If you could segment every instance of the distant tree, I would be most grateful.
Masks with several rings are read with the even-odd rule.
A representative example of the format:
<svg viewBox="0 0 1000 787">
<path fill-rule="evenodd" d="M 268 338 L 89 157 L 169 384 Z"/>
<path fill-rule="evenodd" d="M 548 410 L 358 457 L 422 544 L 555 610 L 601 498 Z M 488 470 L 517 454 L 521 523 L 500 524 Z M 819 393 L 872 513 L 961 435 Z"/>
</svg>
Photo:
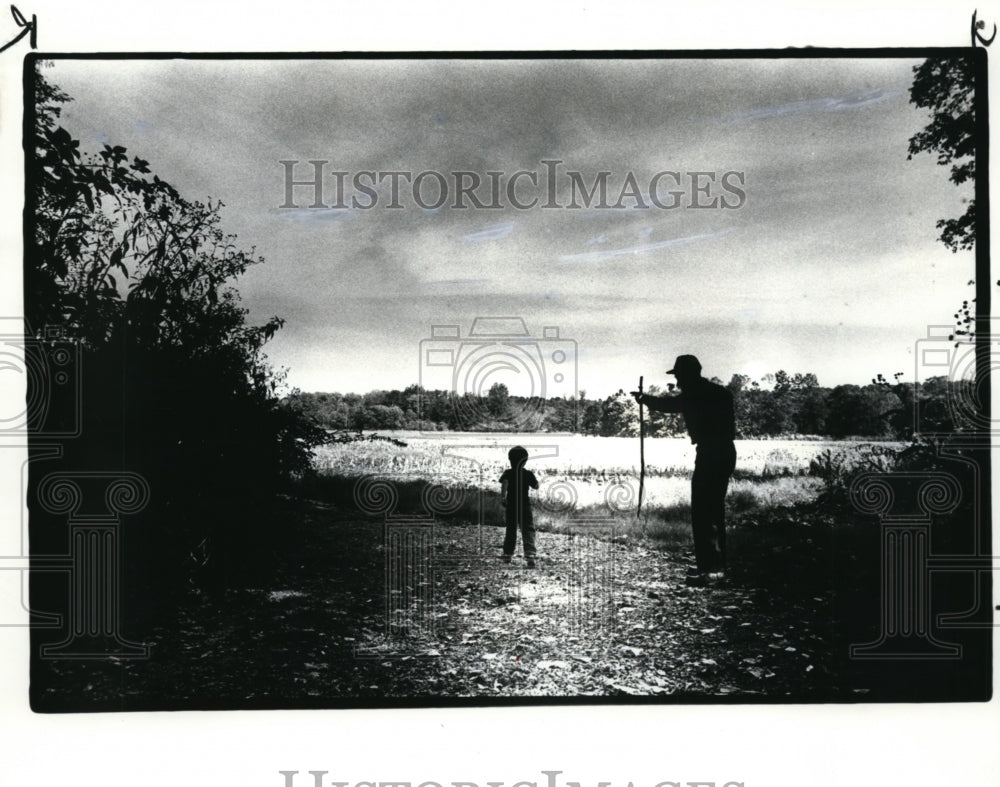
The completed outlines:
<svg viewBox="0 0 1000 787">
<path fill-rule="evenodd" d="M 752 417 L 751 396 L 751 379 L 748 375 L 733 374 L 727 386 L 734 398 L 734 409 L 736 432 L 738 438 L 754 437 L 759 433 Z"/>
<path fill-rule="evenodd" d="M 831 436 L 839 438 L 854 436 L 881 438 L 894 436 L 890 423 L 893 413 L 902 406 L 901 400 L 894 393 L 876 385 L 861 387 L 854 385 L 842 385 L 834 388 L 830 393 L 829 400 L 828 430 Z"/>
<path fill-rule="evenodd" d="M 572 431 L 575 433 L 584 433 L 583 418 L 587 404 L 586 393 L 586 389 L 580 389 L 577 394 L 577 398 L 574 404 L 573 413 L 573 422 Z"/>
<path fill-rule="evenodd" d="M 602 422 L 602 407 L 600 402 L 594 401 L 587 401 L 581 416 L 581 430 L 582 434 L 595 435 L 601 434 Z"/>
<path fill-rule="evenodd" d="M 683 417 L 680 413 L 666 413 L 646 408 L 645 413 L 646 425 L 646 435 L 653 437 L 675 437 L 684 435 L 686 433 Z M 654 397 L 663 395 L 662 389 L 655 385 L 650 385 L 646 392 Z"/>
<path fill-rule="evenodd" d="M 449 392 L 437 390 L 430 390 L 419 388 L 417 392 L 419 407 L 418 411 L 424 420 L 440 424 L 446 429 L 456 428 L 457 418 L 454 402 Z"/>
<path fill-rule="evenodd" d="M 577 399 L 568 395 L 563 397 L 553 397 L 548 399 L 545 404 L 542 426 L 543 431 L 558 432 L 578 432 Z"/>
<path fill-rule="evenodd" d="M 750 385 L 750 376 L 739 374 L 733 374 L 730 381 L 726 386 L 734 396 L 738 394 Z"/>
<path fill-rule="evenodd" d="M 487 396 L 487 408 L 490 414 L 498 419 L 502 419 L 507 416 L 509 405 L 509 390 L 505 384 L 498 382 L 492 385 L 489 390 Z"/>
<path fill-rule="evenodd" d="M 404 428 L 404 413 L 397 405 L 389 405 L 375 404 L 364 407 L 360 415 L 360 420 L 363 428 L 370 429 L 380 429 L 395 430 Z"/>
<path fill-rule="evenodd" d="M 390 392 L 382 390 L 373 390 L 362 395 L 362 401 L 366 407 L 376 405 L 389 405 L 393 403 L 390 400 Z"/>
<path fill-rule="evenodd" d="M 817 385 L 808 385 L 799 391 L 798 408 L 796 416 L 796 431 L 802 434 L 820 435 L 826 434 L 828 411 L 826 389 L 820 389 Z"/>
<path fill-rule="evenodd" d="M 817 434 L 822 430 L 825 424 L 825 416 L 821 413 L 823 396 L 815 391 L 818 387 L 818 380 L 815 374 L 809 373 L 803 374 L 799 373 L 791 374 L 779 369 L 774 375 L 774 385 L 771 402 L 773 410 L 767 416 L 767 430 L 780 429 L 778 432 L 768 431 L 769 435 L 789 432 Z"/>
<path fill-rule="evenodd" d="M 600 434 L 604 436 L 638 436 L 638 407 L 634 399 L 620 389 L 616 393 L 606 398 L 601 406 Z"/>
<path fill-rule="evenodd" d="M 776 436 L 791 432 L 795 430 L 794 416 L 789 399 L 783 392 L 763 390 L 756 392 L 757 408 L 756 416 L 758 420 L 760 433 L 769 436 Z"/>
<path fill-rule="evenodd" d="M 956 383 L 945 376 L 935 376 L 915 385 L 915 399 L 914 406 L 919 408 L 919 421 L 917 425 L 921 430 L 931 432 L 954 432 L 959 425 L 954 422 L 951 404 L 954 400 Z"/>
<path fill-rule="evenodd" d="M 801 374 L 797 373 L 792 377 L 791 384 L 792 388 L 798 390 L 804 390 L 819 387 L 818 377 L 813 373 Z"/>
</svg>

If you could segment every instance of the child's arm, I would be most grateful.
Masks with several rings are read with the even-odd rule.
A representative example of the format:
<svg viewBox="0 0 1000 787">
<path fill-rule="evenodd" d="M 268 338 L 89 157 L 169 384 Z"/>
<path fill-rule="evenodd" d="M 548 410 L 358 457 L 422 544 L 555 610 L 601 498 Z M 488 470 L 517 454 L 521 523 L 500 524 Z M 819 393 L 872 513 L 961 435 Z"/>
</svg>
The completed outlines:
<svg viewBox="0 0 1000 787">
<path fill-rule="evenodd" d="M 506 507 L 507 501 L 509 481 L 505 478 L 501 478 L 501 505 Z"/>
<path fill-rule="evenodd" d="M 539 487 L 539 483 L 535 474 L 529 471 L 527 474 L 529 487 L 537 490 Z"/>
</svg>

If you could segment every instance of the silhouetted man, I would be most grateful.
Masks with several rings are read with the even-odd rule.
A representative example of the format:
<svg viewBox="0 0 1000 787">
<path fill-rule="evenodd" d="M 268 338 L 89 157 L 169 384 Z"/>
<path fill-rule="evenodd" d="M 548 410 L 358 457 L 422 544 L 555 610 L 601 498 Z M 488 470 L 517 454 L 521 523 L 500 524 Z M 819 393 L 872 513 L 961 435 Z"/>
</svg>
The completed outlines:
<svg viewBox="0 0 1000 787">
<path fill-rule="evenodd" d="M 692 526 L 697 572 L 688 579 L 695 585 L 720 577 L 725 565 L 725 501 L 729 480 L 735 467 L 735 423 L 732 393 L 724 387 L 701 377 L 701 364 L 694 355 L 680 355 L 667 373 L 675 375 L 681 394 L 661 397 L 631 392 L 638 402 L 660 412 L 682 413 L 691 440 L 697 447 L 691 494 Z"/>
</svg>

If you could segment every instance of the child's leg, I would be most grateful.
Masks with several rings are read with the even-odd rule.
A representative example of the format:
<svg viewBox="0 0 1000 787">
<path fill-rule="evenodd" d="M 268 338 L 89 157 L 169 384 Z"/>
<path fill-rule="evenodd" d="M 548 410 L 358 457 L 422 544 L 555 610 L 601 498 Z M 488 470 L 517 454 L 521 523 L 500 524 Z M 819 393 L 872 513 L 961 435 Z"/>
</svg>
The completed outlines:
<svg viewBox="0 0 1000 787">
<path fill-rule="evenodd" d="M 503 549 L 503 554 L 508 557 L 513 556 L 516 546 L 517 529 L 518 527 L 514 510 L 508 508 L 506 511 L 506 531 Z"/>
<path fill-rule="evenodd" d="M 535 539 L 536 533 L 531 510 L 528 507 L 523 514 L 523 519 L 521 528 L 522 532 L 523 551 L 526 558 L 534 558 L 536 554 L 536 546 Z"/>
</svg>

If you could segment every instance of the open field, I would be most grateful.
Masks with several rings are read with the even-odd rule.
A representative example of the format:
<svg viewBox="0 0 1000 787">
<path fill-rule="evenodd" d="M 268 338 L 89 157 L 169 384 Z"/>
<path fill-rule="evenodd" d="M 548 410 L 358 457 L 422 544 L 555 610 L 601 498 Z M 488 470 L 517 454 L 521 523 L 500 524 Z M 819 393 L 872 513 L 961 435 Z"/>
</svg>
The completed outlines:
<svg viewBox="0 0 1000 787">
<path fill-rule="evenodd" d="M 524 435 L 499 436 L 470 433 L 437 433 L 396 432 L 382 433 L 406 444 L 405 448 L 386 441 L 362 442 L 324 446 L 316 451 L 316 467 L 323 475 L 352 476 L 376 475 L 399 480 L 423 479 L 447 486 L 460 485 L 492 493 L 498 490 L 497 479 L 507 465 L 507 451 L 514 445 L 523 445 L 530 453 L 528 467 L 538 476 L 541 487 L 535 499 L 542 512 L 554 513 L 605 506 L 615 512 L 634 508 L 639 482 L 639 439 L 623 437 Z M 737 467 L 729 491 L 730 502 L 766 508 L 812 501 L 823 483 L 820 478 L 810 474 L 810 462 L 827 453 L 846 462 L 897 448 L 899 444 L 814 440 L 737 440 Z M 688 503 L 695 450 L 688 440 L 675 438 L 647 438 L 645 442 L 646 474 L 643 499 L 649 511 L 668 511 Z"/>
</svg>

